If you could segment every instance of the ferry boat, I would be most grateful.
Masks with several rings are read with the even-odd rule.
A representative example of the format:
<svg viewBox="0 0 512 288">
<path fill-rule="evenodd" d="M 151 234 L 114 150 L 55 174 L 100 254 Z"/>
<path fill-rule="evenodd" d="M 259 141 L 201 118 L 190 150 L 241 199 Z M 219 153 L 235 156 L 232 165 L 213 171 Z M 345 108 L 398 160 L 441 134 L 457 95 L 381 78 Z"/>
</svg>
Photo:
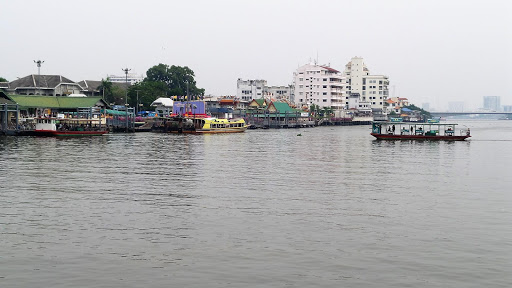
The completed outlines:
<svg viewBox="0 0 512 288">
<path fill-rule="evenodd" d="M 471 137 L 469 128 L 457 131 L 456 124 L 434 123 L 414 123 L 396 122 L 392 121 L 390 122 L 372 122 L 372 130 L 371 135 L 377 138 L 377 140 L 433 140 L 456 141 L 462 141 L 470 137 Z"/>
<path fill-rule="evenodd" d="M 55 136 L 62 137 L 91 136 L 100 136 L 108 133 L 106 126 L 102 126 L 100 119 L 72 118 L 62 118 L 42 117 L 36 119 L 36 123 L 34 133 L 37 136 Z"/>
<path fill-rule="evenodd" d="M 238 133 L 243 132 L 247 129 L 247 125 L 244 119 L 239 119 L 235 120 L 229 119 L 205 118 L 203 119 L 192 119 L 193 124 L 195 129 L 194 129 L 193 133 L 199 133 L 197 134 L 208 133 Z"/>
<path fill-rule="evenodd" d="M 174 133 L 197 134 L 206 134 L 229 133 L 240 133 L 246 131 L 247 125 L 244 119 L 220 119 L 212 117 L 200 117 L 176 116 L 157 119 L 152 129 L 153 132 Z"/>
</svg>

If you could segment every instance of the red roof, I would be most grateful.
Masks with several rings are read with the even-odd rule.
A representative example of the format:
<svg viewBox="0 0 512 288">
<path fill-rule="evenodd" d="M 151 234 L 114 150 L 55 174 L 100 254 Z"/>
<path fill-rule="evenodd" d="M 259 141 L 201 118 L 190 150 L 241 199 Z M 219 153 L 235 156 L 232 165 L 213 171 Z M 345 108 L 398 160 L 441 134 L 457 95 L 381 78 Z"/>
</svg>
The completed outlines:
<svg viewBox="0 0 512 288">
<path fill-rule="evenodd" d="M 329 67 L 323 66 L 319 66 L 321 67 L 328 70 L 328 71 L 332 72 L 339 73 L 339 71 Z"/>
</svg>

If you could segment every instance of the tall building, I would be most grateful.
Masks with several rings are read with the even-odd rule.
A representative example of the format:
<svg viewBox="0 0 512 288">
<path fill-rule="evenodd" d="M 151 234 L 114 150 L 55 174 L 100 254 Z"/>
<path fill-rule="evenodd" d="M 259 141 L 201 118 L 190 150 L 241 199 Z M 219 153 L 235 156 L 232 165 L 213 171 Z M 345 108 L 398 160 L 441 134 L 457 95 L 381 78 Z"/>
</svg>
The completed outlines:
<svg viewBox="0 0 512 288">
<path fill-rule="evenodd" d="M 338 111 L 342 109 L 349 103 L 345 103 L 345 89 L 344 78 L 339 71 L 324 65 L 310 64 L 300 66 L 294 74 L 294 94 L 295 100 L 294 102 L 298 108 L 305 106 L 309 107 L 313 104 L 322 107 L 328 107 Z"/>
<path fill-rule="evenodd" d="M 501 111 L 500 96 L 485 96 L 483 97 L 484 103 L 484 107 L 482 107 L 486 110 L 495 111 Z"/>
<path fill-rule="evenodd" d="M 353 57 L 350 62 L 345 65 L 345 69 L 343 75 L 346 79 L 346 89 L 347 93 L 345 97 L 346 104 L 349 104 L 349 95 L 358 95 L 360 99 L 359 102 L 369 102 L 372 109 L 376 109 L 383 110 L 384 106 L 389 94 L 388 86 L 389 82 L 388 76 L 380 75 L 371 75 L 369 70 L 361 57 Z"/>
</svg>

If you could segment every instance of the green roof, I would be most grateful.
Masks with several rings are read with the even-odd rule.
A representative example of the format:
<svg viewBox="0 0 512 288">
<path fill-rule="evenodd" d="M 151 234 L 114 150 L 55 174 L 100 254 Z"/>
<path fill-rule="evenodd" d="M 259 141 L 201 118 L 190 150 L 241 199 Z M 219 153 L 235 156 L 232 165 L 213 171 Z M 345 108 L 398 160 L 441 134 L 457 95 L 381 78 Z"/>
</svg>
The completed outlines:
<svg viewBox="0 0 512 288">
<path fill-rule="evenodd" d="M 106 114 L 115 115 L 126 115 L 126 112 L 124 111 L 113 110 L 107 109 L 102 109 L 101 112 L 104 113 L 106 112 Z M 133 116 L 133 113 L 132 114 Z"/>
<path fill-rule="evenodd" d="M 292 109 L 287 103 L 283 102 L 273 102 L 273 104 L 279 113 L 292 112 L 296 112 L 296 110 Z"/>
<path fill-rule="evenodd" d="M 93 107 L 97 106 L 98 102 L 102 101 L 102 97 L 64 97 L 66 96 L 59 97 L 53 96 L 15 95 L 7 95 L 8 98 L 19 105 L 23 108 L 61 108 L 59 109 L 86 107 Z"/>
<path fill-rule="evenodd" d="M 267 104 L 266 103 L 265 99 L 261 98 L 259 99 L 255 99 L 255 101 L 260 107 L 265 105 L 263 104 Z"/>
</svg>

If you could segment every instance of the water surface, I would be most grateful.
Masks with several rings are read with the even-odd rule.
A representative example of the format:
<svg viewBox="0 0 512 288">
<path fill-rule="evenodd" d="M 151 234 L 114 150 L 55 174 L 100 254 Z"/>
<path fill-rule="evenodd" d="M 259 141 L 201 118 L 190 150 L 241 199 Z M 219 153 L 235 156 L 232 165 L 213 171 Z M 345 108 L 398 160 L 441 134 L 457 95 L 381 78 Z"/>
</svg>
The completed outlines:
<svg viewBox="0 0 512 288">
<path fill-rule="evenodd" d="M 0 287 L 7 287 L 315 287 L 510 287 L 512 283 L 512 213 L 511 209 L 512 121 L 465 121 L 460 127 L 469 126 L 474 136 L 469 141 L 453 142 L 376 141 L 371 138 L 369 126 L 311 128 L 294 130 L 250 130 L 243 134 L 217 135 L 112 134 L 101 137 L 70 139 L 21 137 L 0 137 Z"/>
</svg>

